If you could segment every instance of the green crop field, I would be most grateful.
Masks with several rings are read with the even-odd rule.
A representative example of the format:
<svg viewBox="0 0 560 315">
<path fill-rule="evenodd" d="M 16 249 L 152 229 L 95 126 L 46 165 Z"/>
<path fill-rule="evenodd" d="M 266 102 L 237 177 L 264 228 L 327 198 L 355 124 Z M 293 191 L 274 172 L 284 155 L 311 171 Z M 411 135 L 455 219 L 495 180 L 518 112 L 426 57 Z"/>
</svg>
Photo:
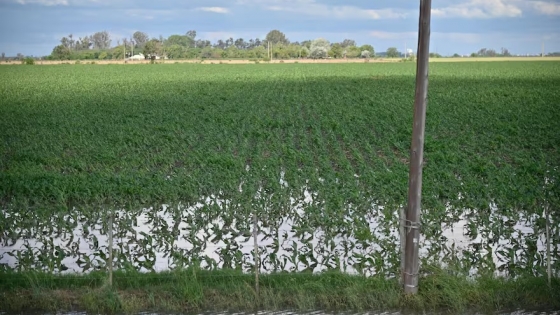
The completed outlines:
<svg viewBox="0 0 560 315">
<path fill-rule="evenodd" d="M 117 210 L 116 237 L 131 236 L 134 217 L 146 212 L 155 228 L 138 241 L 135 254 L 121 248 L 114 262 L 120 268 L 128 267 L 154 269 L 156 249 L 169 253 L 175 267 L 204 262 L 208 268 L 227 267 L 250 270 L 253 258 L 241 251 L 238 240 L 250 237 L 255 214 L 262 234 L 273 240 L 286 231 L 280 226 L 290 220 L 291 237 L 304 246 L 276 241 L 263 246 L 261 257 L 270 270 L 300 270 L 349 268 L 389 276 L 398 273 L 400 258 L 398 248 L 398 211 L 406 204 L 415 74 L 415 64 L 397 64 L 171 65 L 77 65 L 1 67 L 0 72 L 0 207 L 0 247 L 9 248 L 14 242 L 28 238 L 43 239 L 39 249 L 28 247 L 12 252 L 19 270 L 35 269 L 55 272 L 66 269 L 62 260 L 72 258 L 85 271 L 103 267 L 108 249 L 90 238 L 93 250 L 85 255 L 74 248 L 75 239 L 66 238 L 63 245 L 52 242 L 80 224 L 105 224 L 99 230 L 105 236 L 108 213 Z M 549 207 L 552 214 L 552 269 L 560 270 L 558 217 L 560 146 L 560 62 L 431 63 L 427 117 L 422 209 L 425 261 L 455 263 L 461 270 L 502 271 L 512 275 L 526 273 L 538 276 L 547 272 L 543 249 L 537 245 L 545 230 L 543 209 Z M 460 256 L 445 244 L 444 229 L 460 220 L 466 220 L 468 236 L 480 245 L 460 250 Z M 202 254 L 207 241 L 224 244 L 216 260 Z M 515 233 L 515 222 L 525 222 L 532 230 L 522 238 Z M 185 211 L 206 198 L 228 202 L 210 203 Z M 169 224 L 155 213 L 163 207 L 172 220 Z M 182 232 L 189 249 L 175 246 Z M 491 247 L 501 259 L 497 265 L 487 251 Z M 293 249 L 286 254 L 277 254 L 281 245 Z"/>
</svg>

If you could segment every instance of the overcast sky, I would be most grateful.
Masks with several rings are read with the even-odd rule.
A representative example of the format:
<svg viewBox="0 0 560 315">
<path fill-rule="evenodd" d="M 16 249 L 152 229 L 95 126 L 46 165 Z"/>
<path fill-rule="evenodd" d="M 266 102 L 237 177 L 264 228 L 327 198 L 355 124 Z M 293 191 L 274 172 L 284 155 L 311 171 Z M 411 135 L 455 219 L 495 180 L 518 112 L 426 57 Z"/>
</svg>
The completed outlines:
<svg viewBox="0 0 560 315">
<path fill-rule="evenodd" d="M 333 42 L 347 38 L 356 40 L 359 45 L 372 44 L 376 51 L 384 51 L 392 45 L 403 51 L 406 45 L 415 49 L 418 25 L 418 15 L 419 1 L 407 0 L 348 0 L 344 1 L 324 0 L 79 0 L 0 0 L 0 50 L 10 56 L 19 53 L 26 55 L 48 55 L 59 42 L 61 37 L 71 34 L 76 38 L 105 30 L 109 32 L 115 45 L 117 39 L 131 36 L 135 30 L 144 31 L 153 37 L 183 34 L 192 29 L 198 31 L 198 38 L 212 40 L 241 37 L 246 40 L 259 37 L 263 39 L 268 31 L 279 28 L 292 42 L 323 37 Z M 504 47 L 514 54 L 540 53 L 543 40 L 546 52 L 560 51 L 560 0 L 433 0 L 431 51 L 446 55 L 455 53 L 467 54 L 484 47 L 499 50 Z"/>
</svg>

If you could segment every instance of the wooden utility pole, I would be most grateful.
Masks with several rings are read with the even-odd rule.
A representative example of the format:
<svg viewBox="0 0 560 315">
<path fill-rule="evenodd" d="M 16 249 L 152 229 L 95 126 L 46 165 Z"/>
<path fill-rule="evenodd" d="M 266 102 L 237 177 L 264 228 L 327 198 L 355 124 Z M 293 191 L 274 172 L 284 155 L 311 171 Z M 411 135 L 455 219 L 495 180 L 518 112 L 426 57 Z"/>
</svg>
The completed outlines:
<svg viewBox="0 0 560 315">
<path fill-rule="evenodd" d="M 413 127 L 410 154 L 410 165 L 408 200 L 408 207 L 404 224 L 406 236 L 405 251 L 405 264 L 403 276 L 404 280 L 404 292 L 407 294 L 416 294 L 418 290 L 419 256 L 420 221 L 421 205 L 422 173 L 423 162 L 426 109 L 428 89 L 428 81 L 431 5 L 431 0 L 420 0 L 420 8 L 418 42 L 417 57 L 416 86 L 414 106 Z"/>
</svg>

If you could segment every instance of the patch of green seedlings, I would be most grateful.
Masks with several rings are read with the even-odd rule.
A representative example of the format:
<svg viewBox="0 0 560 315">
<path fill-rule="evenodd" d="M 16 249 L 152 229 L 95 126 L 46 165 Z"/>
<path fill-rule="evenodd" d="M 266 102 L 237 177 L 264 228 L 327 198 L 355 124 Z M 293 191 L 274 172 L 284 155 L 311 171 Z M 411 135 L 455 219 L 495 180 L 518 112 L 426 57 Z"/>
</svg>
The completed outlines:
<svg viewBox="0 0 560 315">
<path fill-rule="evenodd" d="M 0 93 L 0 248 L 9 248 L 19 240 L 37 239 L 40 243 L 0 253 L 16 261 L 15 267 L 0 264 L 1 273 L 37 271 L 58 277 L 70 260 L 86 272 L 107 269 L 109 247 L 92 232 L 105 236 L 114 231 L 113 264 L 117 270 L 155 270 L 156 251 L 168 254 L 172 268 L 199 266 L 207 272 L 252 271 L 256 262 L 241 245 L 252 237 L 254 214 L 260 234 L 260 264 L 269 272 L 347 271 L 350 267 L 363 276 L 376 274 L 396 289 L 395 277 L 400 269 L 398 212 L 406 203 L 415 70 L 414 63 L 387 64 L 334 64 L 234 65 L 206 67 L 195 64 L 165 64 L 158 67 L 107 65 L 103 67 L 5 67 Z M 549 209 L 552 271 L 560 270 L 560 240 L 558 223 L 560 140 L 558 130 L 560 63 L 554 62 L 431 63 L 426 130 L 422 209 L 423 265 L 441 263 L 455 266 L 463 273 L 476 269 L 480 275 L 500 271 L 512 278 L 532 276 L 537 283 L 546 275 L 547 255 L 541 246 L 547 219 L 542 210 Z M 345 292 L 321 283 L 317 291 L 327 290 L 324 299 L 300 302 L 311 307 L 336 306 L 328 291 L 349 297 L 370 279 L 356 277 L 349 280 L 353 287 Z M 461 248 L 449 245 L 442 231 L 462 219 L 466 220 L 467 238 L 479 240 L 472 246 Z M 449 299 L 412 301 L 421 305 L 464 305 L 486 298 L 477 288 L 472 295 L 449 295 Z M 181 309 L 212 305 L 229 293 L 201 283 L 197 305 L 180 305 Z M 277 305 L 300 308 L 294 294 L 313 289 L 314 284 L 305 282 Z M 120 288 L 118 279 L 115 292 L 106 293 L 117 303 L 115 309 L 122 312 L 129 288 Z M 147 215 L 152 230 L 140 233 L 134 229 L 138 216 Z M 252 297 L 240 282 L 235 298 L 245 306 Z M 188 209 L 208 197 L 228 202 L 207 204 L 196 210 Z M 77 227 L 90 249 L 82 252 L 74 232 Z M 521 235 L 514 224 L 522 220 L 531 228 Z M 161 290 L 140 300 L 166 299 Z M 399 296 L 386 306 L 404 305 Z M 353 307 L 354 300 L 343 300 L 340 305 Z M 107 217 L 118 211 L 110 228 Z M 307 191 L 313 195 L 311 203 L 306 201 Z M 539 302 L 552 300 L 545 293 Z M 277 287 L 271 286 L 274 301 Z M 170 302 L 178 298 L 170 292 Z"/>
</svg>

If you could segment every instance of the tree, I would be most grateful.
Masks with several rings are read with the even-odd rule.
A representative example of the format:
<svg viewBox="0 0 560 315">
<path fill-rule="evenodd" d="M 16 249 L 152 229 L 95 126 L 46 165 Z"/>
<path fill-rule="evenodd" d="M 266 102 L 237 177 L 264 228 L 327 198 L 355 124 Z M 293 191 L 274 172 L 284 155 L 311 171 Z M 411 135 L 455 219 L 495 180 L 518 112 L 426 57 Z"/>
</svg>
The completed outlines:
<svg viewBox="0 0 560 315">
<path fill-rule="evenodd" d="M 193 43 L 195 41 L 197 34 L 196 30 L 189 30 L 188 32 L 187 30 L 186 36 L 192 39 Z"/>
<path fill-rule="evenodd" d="M 197 40 L 195 46 L 198 48 L 202 48 L 209 47 L 211 46 L 211 42 L 207 40 Z"/>
<path fill-rule="evenodd" d="M 204 58 L 211 58 L 212 56 L 212 48 L 209 46 L 207 46 L 203 48 L 201 52 L 201 57 Z"/>
<path fill-rule="evenodd" d="M 307 58 L 308 57 L 310 52 L 308 48 L 306 46 L 302 46 L 300 53 L 300 56 L 304 58 Z"/>
<path fill-rule="evenodd" d="M 97 58 L 100 60 L 102 60 L 107 59 L 108 55 L 107 52 L 104 51 L 100 53 Z"/>
<path fill-rule="evenodd" d="M 114 47 L 111 52 L 112 59 L 122 59 L 126 56 L 124 56 L 125 47 L 124 45 L 120 45 L 115 47 Z"/>
<path fill-rule="evenodd" d="M 330 49 L 330 45 L 329 41 L 323 38 L 318 38 L 311 43 L 310 53 L 310 57 L 315 59 L 320 58 L 327 58 L 328 56 L 328 52 Z"/>
<path fill-rule="evenodd" d="M 364 58 L 370 58 L 371 56 L 371 52 L 367 50 L 363 50 L 361 53 L 361 57 Z"/>
<path fill-rule="evenodd" d="M 235 41 L 234 45 L 239 49 L 244 49 L 248 46 L 247 45 L 243 38 L 240 38 L 236 40 Z"/>
<path fill-rule="evenodd" d="M 174 59 L 178 59 L 183 57 L 184 50 L 185 48 L 179 45 L 175 44 L 170 46 L 166 49 L 168 57 Z"/>
<path fill-rule="evenodd" d="M 106 49 L 110 48 L 111 41 L 109 33 L 107 31 L 103 31 L 101 32 L 97 32 L 92 35 L 92 39 L 93 45 L 96 49 Z"/>
<path fill-rule="evenodd" d="M 216 48 L 224 49 L 226 48 L 226 44 L 223 40 L 219 39 L 221 40 L 218 40 L 214 46 Z"/>
<path fill-rule="evenodd" d="M 55 47 L 54 48 L 51 54 L 51 55 L 54 59 L 65 60 L 69 59 L 70 57 L 70 49 L 67 47 L 63 45 L 59 45 Z"/>
<path fill-rule="evenodd" d="M 350 46 L 345 49 L 345 56 L 348 58 L 356 58 L 361 56 L 361 51 L 359 47 L 354 46 Z"/>
<path fill-rule="evenodd" d="M 167 40 L 164 41 L 165 46 L 169 46 L 178 45 L 184 47 L 191 47 L 192 45 L 193 39 L 185 35 L 170 35 Z"/>
<path fill-rule="evenodd" d="M 458 53 L 455 53 L 454 52 L 453 57 L 458 58 L 456 57 L 461 57 Z"/>
<path fill-rule="evenodd" d="M 309 50 L 311 46 L 311 42 L 313 41 L 307 40 L 301 42 L 301 46 L 307 47 Z"/>
<path fill-rule="evenodd" d="M 341 44 L 342 47 L 345 48 L 353 46 L 356 46 L 356 42 L 353 40 L 349 39 L 345 39 Z"/>
<path fill-rule="evenodd" d="M 391 58 L 395 58 L 400 56 L 400 54 L 397 48 L 395 47 L 389 47 L 386 52 L 387 57 Z"/>
<path fill-rule="evenodd" d="M 267 35 L 265 39 L 265 41 L 270 43 L 274 45 L 278 44 L 282 44 L 286 45 L 289 44 L 289 40 L 286 38 L 285 34 L 281 32 L 278 30 L 271 30 Z"/>
<path fill-rule="evenodd" d="M 132 38 L 136 44 L 136 47 L 139 48 L 143 48 L 145 44 L 149 41 L 149 36 L 145 33 L 140 31 L 136 31 L 133 35 Z"/>
<path fill-rule="evenodd" d="M 502 46 L 501 51 L 501 56 L 507 57 L 511 56 L 511 55 L 508 49 L 507 48 L 503 48 Z"/>
<path fill-rule="evenodd" d="M 233 46 L 234 42 L 234 40 L 231 36 L 230 38 L 226 40 L 225 45 L 226 47 L 224 48 L 228 48 L 232 46 Z"/>
<path fill-rule="evenodd" d="M 343 57 L 344 53 L 344 50 L 341 44 L 340 43 L 336 43 L 332 45 L 329 52 L 329 56 L 335 58 L 339 58 Z"/>
<path fill-rule="evenodd" d="M 361 51 L 368 51 L 370 52 L 370 56 L 374 56 L 375 55 L 375 51 L 373 46 L 368 44 L 364 44 L 366 45 L 362 45 L 360 48 Z"/>
<path fill-rule="evenodd" d="M 69 41 L 70 49 L 72 50 L 74 48 L 75 40 L 73 38 L 73 34 L 69 34 L 68 37 L 69 37 Z"/>
<path fill-rule="evenodd" d="M 60 42 L 61 42 L 62 45 L 67 48 L 70 48 L 70 41 L 67 37 L 63 37 Z"/>
<path fill-rule="evenodd" d="M 477 54 L 478 56 L 487 57 L 495 57 L 497 55 L 496 51 L 492 49 L 483 48 L 479 50 Z"/>
<path fill-rule="evenodd" d="M 90 49 L 92 45 L 91 38 L 90 36 L 86 36 L 83 38 L 80 37 L 79 40 L 75 41 L 74 48 L 76 50 L 85 50 Z M 65 44 L 63 43 L 62 43 L 63 45 Z"/>
<path fill-rule="evenodd" d="M 233 45 L 229 47 L 224 51 L 224 57 L 229 58 L 236 58 L 240 57 L 239 54 L 240 53 L 238 48 L 234 45 Z"/>
<path fill-rule="evenodd" d="M 263 47 L 265 46 L 257 46 L 251 51 L 253 51 L 256 58 L 263 58 L 267 57 L 267 50 Z"/>
<path fill-rule="evenodd" d="M 5 54 L 3 51 L 1 54 L 1 60 L 4 61 L 5 61 Z"/>
<path fill-rule="evenodd" d="M 160 41 L 156 39 L 152 39 L 145 43 L 143 50 L 143 53 L 145 57 L 161 54 L 161 51 L 162 45 Z"/>
</svg>

